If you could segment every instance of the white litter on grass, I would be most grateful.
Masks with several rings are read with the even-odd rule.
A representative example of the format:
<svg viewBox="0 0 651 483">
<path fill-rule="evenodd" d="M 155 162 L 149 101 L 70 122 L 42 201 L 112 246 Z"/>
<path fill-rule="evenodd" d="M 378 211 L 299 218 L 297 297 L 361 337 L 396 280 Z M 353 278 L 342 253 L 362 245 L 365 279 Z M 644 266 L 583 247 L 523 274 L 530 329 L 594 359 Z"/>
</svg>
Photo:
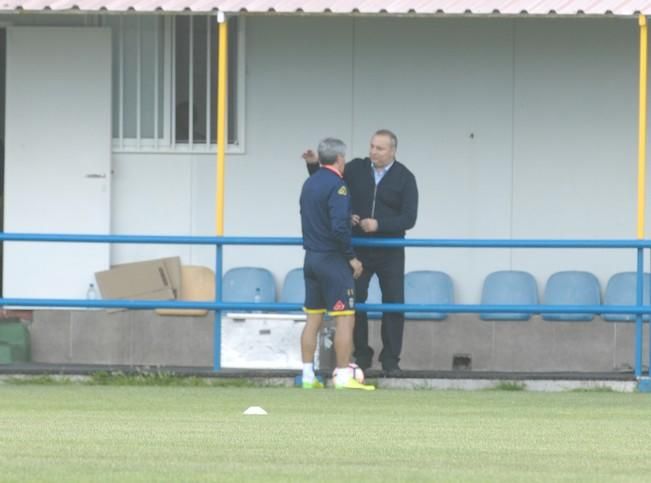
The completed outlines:
<svg viewBox="0 0 651 483">
<path fill-rule="evenodd" d="M 262 408 L 258 406 L 252 406 L 248 408 L 242 413 L 245 415 L 267 415 L 268 413 Z"/>
</svg>

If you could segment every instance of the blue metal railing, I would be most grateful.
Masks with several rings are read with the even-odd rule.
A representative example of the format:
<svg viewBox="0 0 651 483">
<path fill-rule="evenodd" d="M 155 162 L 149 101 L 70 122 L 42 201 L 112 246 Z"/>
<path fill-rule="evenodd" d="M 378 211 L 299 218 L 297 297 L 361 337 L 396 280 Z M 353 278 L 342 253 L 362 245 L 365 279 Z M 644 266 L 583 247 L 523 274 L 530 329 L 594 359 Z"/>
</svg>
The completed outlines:
<svg viewBox="0 0 651 483">
<path fill-rule="evenodd" d="M 635 343 L 635 376 L 639 378 L 642 374 L 642 358 L 643 314 L 651 313 L 651 305 L 643 305 L 643 281 L 644 249 L 651 249 L 651 240 L 543 240 L 539 239 L 523 240 L 481 239 L 356 239 L 352 240 L 355 246 L 386 247 L 462 248 L 551 248 L 636 249 L 637 255 L 636 276 L 636 305 L 630 305 L 507 305 L 461 304 L 356 304 L 356 309 L 365 311 L 402 312 L 486 313 L 491 312 L 540 314 L 555 313 L 634 314 L 636 318 Z M 125 300 L 45 299 L 15 298 L 0 298 L 0 306 L 83 308 L 116 308 L 139 309 L 171 308 L 178 309 L 206 309 L 215 311 L 214 340 L 214 371 L 220 370 L 221 342 L 221 311 L 233 310 L 295 311 L 302 309 L 302 304 L 282 303 L 243 303 L 222 301 L 223 245 L 275 246 L 302 245 L 302 239 L 297 237 L 231 237 L 175 236 L 98 235 L 0 233 L 0 241 L 78 243 L 212 245 L 216 247 L 215 282 L 215 300 L 210 302 Z M 651 361 L 651 334 L 650 330 L 649 356 Z M 651 363 L 648 371 L 651 378 Z"/>
</svg>

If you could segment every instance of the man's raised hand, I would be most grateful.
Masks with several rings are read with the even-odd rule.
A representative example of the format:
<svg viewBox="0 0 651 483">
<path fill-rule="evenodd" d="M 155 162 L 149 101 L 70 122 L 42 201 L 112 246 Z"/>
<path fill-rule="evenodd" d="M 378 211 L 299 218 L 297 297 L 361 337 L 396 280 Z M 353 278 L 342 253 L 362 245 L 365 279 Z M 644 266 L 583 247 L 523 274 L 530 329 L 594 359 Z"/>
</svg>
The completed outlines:
<svg viewBox="0 0 651 483">
<path fill-rule="evenodd" d="M 311 164 L 315 164 L 319 162 L 319 160 L 317 155 L 313 150 L 309 149 L 302 154 L 302 158 L 308 163 Z"/>
</svg>

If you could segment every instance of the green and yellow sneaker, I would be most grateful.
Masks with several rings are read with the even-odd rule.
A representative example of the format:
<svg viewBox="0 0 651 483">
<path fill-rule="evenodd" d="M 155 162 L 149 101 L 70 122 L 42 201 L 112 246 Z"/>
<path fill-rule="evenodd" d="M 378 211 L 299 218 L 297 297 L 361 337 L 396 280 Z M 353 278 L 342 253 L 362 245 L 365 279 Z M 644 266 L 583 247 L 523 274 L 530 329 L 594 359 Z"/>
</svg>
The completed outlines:
<svg viewBox="0 0 651 483">
<path fill-rule="evenodd" d="M 302 382 L 302 388 L 305 389 L 323 389 L 324 387 L 323 383 L 321 383 L 318 379 L 314 378 L 313 382 Z"/>
<path fill-rule="evenodd" d="M 342 384 L 335 384 L 335 389 L 355 389 L 369 391 L 374 391 L 376 386 L 363 384 L 359 382 L 354 378 L 350 378 L 346 383 Z"/>
</svg>

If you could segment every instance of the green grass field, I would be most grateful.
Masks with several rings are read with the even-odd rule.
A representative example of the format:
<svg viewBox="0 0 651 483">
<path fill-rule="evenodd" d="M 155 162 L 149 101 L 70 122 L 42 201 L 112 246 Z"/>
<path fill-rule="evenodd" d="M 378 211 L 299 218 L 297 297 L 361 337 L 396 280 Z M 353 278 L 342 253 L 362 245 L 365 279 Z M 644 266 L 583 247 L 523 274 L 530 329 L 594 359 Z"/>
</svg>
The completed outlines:
<svg viewBox="0 0 651 483">
<path fill-rule="evenodd" d="M 405 391 L 380 390 L 373 392 L 304 391 L 290 388 L 182 387 L 51 385 L 7 385 L 0 386 L 0 481 L 484 481 L 650 481 L 651 395 L 600 392 L 535 393 L 519 391 Z M 270 413 L 266 416 L 242 416 L 248 406 L 261 406 Z"/>
</svg>

